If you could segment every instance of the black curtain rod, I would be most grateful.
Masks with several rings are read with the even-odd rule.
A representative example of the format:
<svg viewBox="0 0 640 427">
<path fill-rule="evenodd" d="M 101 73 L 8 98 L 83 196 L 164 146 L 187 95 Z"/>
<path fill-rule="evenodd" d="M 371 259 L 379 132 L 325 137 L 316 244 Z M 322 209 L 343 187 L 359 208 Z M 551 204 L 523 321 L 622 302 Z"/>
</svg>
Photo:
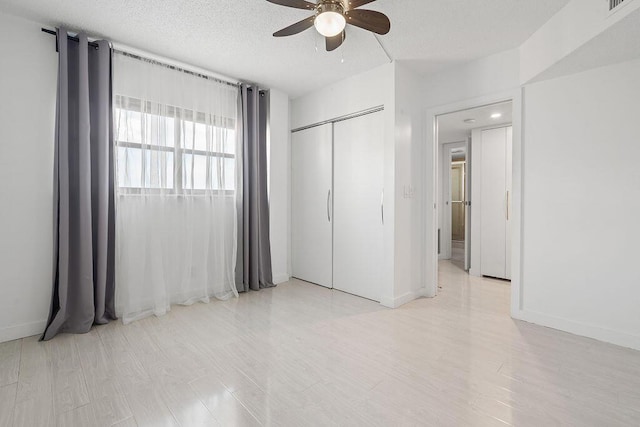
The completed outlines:
<svg viewBox="0 0 640 427">
<path fill-rule="evenodd" d="M 56 36 L 56 39 L 57 39 L 57 33 L 56 31 L 47 29 L 45 28 L 41 28 L 41 31 L 52 35 Z M 72 41 L 79 42 L 79 38 L 77 37 L 71 36 L 67 34 L 67 39 Z M 88 45 L 96 49 L 100 48 L 98 44 L 94 42 L 89 42 Z M 56 51 L 58 51 L 57 42 L 57 40 L 56 40 Z"/>
</svg>

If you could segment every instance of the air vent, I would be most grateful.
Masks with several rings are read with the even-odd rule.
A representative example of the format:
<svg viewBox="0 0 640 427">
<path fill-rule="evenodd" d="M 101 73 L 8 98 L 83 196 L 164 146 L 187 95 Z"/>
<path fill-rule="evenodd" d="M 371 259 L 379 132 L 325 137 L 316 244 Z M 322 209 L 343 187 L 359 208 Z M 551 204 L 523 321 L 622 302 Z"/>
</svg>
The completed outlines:
<svg viewBox="0 0 640 427">
<path fill-rule="evenodd" d="M 618 7 L 622 5 L 626 0 L 609 0 L 609 11 L 613 11 L 614 10 Z"/>
</svg>

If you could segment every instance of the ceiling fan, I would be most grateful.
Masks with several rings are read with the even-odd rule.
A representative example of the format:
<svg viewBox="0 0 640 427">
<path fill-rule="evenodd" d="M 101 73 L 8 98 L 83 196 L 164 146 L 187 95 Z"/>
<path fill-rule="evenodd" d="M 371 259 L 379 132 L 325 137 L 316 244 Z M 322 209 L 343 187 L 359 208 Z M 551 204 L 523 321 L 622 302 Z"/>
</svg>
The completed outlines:
<svg viewBox="0 0 640 427">
<path fill-rule="evenodd" d="M 289 7 L 314 11 L 314 15 L 278 31 L 273 34 L 274 37 L 282 37 L 297 34 L 315 25 L 318 32 L 326 38 L 326 51 L 335 51 L 344 41 L 346 36 L 345 29 L 347 23 L 381 35 L 387 34 L 390 30 L 391 25 L 388 17 L 380 12 L 370 10 L 356 9 L 375 0 L 319 0 L 317 4 L 304 0 L 266 0 L 272 3 Z"/>
</svg>

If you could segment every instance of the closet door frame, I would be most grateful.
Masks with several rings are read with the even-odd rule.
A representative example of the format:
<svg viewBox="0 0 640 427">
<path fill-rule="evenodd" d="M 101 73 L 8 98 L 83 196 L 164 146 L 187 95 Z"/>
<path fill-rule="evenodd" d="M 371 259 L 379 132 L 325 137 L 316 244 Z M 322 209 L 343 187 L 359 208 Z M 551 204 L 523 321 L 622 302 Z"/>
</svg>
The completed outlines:
<svg viewBox="0 0 640 427">
<path fill-rule="evenodd" d="M 331 181 L 330 192 L 327 198 L 328 207 L 327 211 L 331 225 L 331 280 L 320 283 L 296 276 L 294 264 L 294 254 L 296 246 L 294 234 L 295 230 L 294 222 L 296 222 L 294 206 L 294 190 L 292 182 L 291 199 L 291 214 L 292 220 L 291 241 L 292 255 L 291 253 L 292 273 L 292 277 L 307 281 L 332 289 L 334 288 L 334 282 L 333 278 L 334 268 L 333 262 L 334 256 L 334 189 L 335 141 L 335 124 L 341 122 L 384 111 L 384 106 L 380 105 L 364 110 L 320 122 L 311 124 L 297 128 L 291 130 L 292 137 L 291 146 L 291 174 L 292 180 L 295 180 L 293 168 L 294 168 L 293 135 L 300 132 L 324 126 L 330 126 L 331 132 Z M 382 298 L 379 296 L 378 301 Z"/>
</svg>

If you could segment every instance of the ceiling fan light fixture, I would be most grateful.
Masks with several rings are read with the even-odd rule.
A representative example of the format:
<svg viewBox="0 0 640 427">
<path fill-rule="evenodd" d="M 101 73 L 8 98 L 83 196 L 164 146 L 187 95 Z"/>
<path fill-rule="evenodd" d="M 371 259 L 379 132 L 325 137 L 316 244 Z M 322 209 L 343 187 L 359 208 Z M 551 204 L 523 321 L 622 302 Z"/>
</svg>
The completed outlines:
<svg viewBox="0 0 640 427">
<path fill-rule="evenodd" d="M 345 29 L 346 23 L 346 19 L 341 13 L 333 11 L 324 11 L 317 15 L 314 22 L 314 25 L 317 31 L 322 35 L 326 37 L 333 37 L 338 35 Z"/>
</svg>

